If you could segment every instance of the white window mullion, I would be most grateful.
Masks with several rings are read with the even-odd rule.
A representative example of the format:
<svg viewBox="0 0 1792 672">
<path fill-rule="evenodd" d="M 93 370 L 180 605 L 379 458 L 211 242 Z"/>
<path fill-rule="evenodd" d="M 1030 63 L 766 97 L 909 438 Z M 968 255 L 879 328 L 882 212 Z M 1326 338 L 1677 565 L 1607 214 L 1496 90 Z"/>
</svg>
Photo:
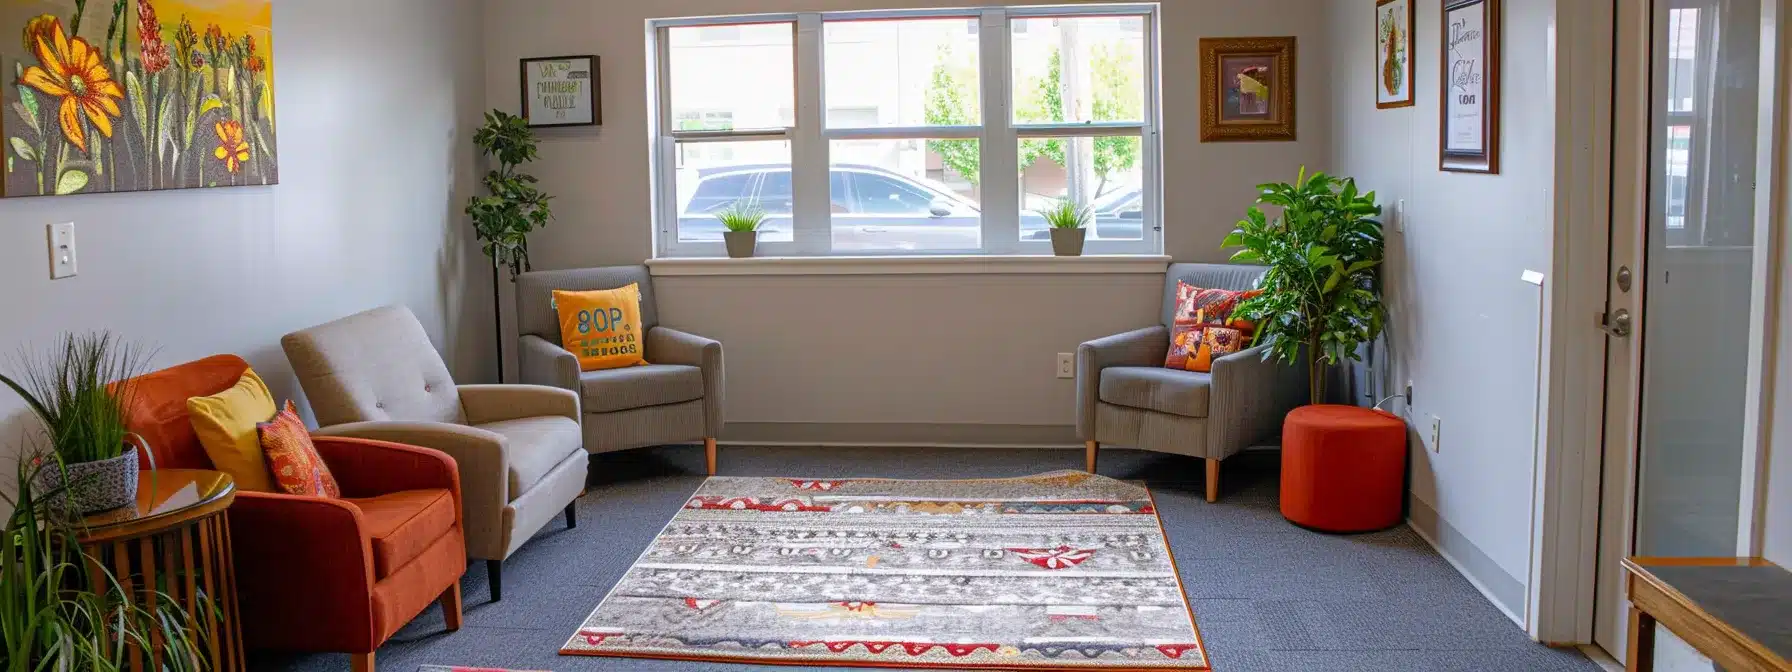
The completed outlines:
<svg viewBox="0 0 1792 672">
<path fill-rule="evenodd" d="M 1011 254 L 1020 252 L 1019 231 L 1020 206 L 1018 152 L 1018 141 L 1014 129 L 1012 103 L 1011 31 L 1006 10 L 992 9 L 982 12 L 980 19 L 980 55 L 981 109 L 983 132 L 980 143 L 980 162 L 981 220 L 983 251 L 995 254 Z"/>
<path fill-rule="evenodd" d="M 1159 96 L 1161 88 L 1161 52 L 1158 13 L 1154 10 L 1146 14 L 1145 29 L 1144 88 L 1143 95 L 1145 126 L 1141 129 L 1142 179 L 1141 201 L 1143 234 L 1138 253 L 1160 253 L 1167 249 L 1163 238 L 1164 232 L 1162 153 L 1161 131 L 1162 119 Z"/>
<path fill-rule="evenodd" d="M 825 106 L 822 21 L 819 13 L 798 14 L 795 31 L 795 92 L 796 96 L 795 125 L 791 136 L 793 204 L 793 225 L 796 251 L 801 254 L 828 254 L 832 248 L 828 142 L 825 136 Z"/>
</svg>

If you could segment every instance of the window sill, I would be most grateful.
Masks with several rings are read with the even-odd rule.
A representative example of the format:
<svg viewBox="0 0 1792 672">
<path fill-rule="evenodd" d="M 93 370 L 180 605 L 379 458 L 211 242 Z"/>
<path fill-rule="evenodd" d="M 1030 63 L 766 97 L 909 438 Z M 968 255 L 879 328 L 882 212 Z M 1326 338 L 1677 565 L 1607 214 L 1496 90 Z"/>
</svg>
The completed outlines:
<svg viewBox="0 0 1792 672">
<path fill-rule="evenodd" d="M 653 277 L 700 276 L 901 275 L 1059 274 L 1161 274 L 1166 272 L 1171 257 L 1160 255 L 1094 255 L 1075 257 L 1061 257 L 1041 255 L 974 255 L 936 256 L 855 256 L 719 258 L 657 258 L 646 261 Z"/>
</svg>

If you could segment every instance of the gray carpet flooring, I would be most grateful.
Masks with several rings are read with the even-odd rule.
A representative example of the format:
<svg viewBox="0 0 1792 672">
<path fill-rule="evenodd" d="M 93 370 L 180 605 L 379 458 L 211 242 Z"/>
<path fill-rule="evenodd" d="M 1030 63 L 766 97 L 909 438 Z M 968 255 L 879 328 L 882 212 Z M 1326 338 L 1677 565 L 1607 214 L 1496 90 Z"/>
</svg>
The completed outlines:
<svg viewBox="0 0 1792 672">
<path fill-rule="evenodd" d="M 1529 672 L 1600 670 L 1578 652 L 1536 645 L 1408 527 L 1361 535 L 1324 535 L 1297 528 L 1279 517 L 1276 454 L 1243 454 L 1225 463 L 1220 502 L 1204 502 L 1200 460 L 1135 451 L 1108 450 L 1102 454 L 1101 474 L 1149 482 L 1214 669 L 1220 672 L 1519 670 Z M 422 665 L 458 665 L 553 671 L 618 670 L 718 672 L 819 669 L 560 656 L 555 652 L 703 480 L 701 448 L 667 447 L 603 455 L 593 460 L 591 491 L 579 504 L 580 527 L 568 531 L 556 520 L 506 563 L 504 600 L 490 604 L 483 563 L 473 563 L 463 581 L 465 628 L 447 634 L 439 608 L 430 608 L 379 651 L 377 665 L 383 672 L 414 672 Z M 722 448 L 721 473 L 748 476 L 959 478 L 1017 476 L 1082 466 L 1081 450 Z M 251 669 L 314 672 L 348 670 L 347 655 L 252 655 Z"/>
</svg>

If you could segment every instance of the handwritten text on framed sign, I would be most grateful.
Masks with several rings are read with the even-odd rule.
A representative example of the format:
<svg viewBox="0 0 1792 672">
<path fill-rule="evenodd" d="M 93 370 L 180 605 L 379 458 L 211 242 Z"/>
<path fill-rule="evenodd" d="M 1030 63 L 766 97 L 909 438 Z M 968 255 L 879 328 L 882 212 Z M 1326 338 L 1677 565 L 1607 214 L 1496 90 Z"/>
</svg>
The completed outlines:
<svg viewBox="0 0 1792 672">
<path fill-rule="evenodd" d="M 565 57 L 526 59 L 521 61 L 522 103 L 522 115 L 532 127 L 594 125 L 602 123 L 598 100 L 598 59 L 594 56 L 569 56 Z"/>
<path fill-rule="evenodd" d="M 1442 35 L 1441 140 L 1440 169 L 1452 171 L 1497 173 L 1499 148 L 1500 0 L 1448 0 L 1444 6 Z"/>
</svg>

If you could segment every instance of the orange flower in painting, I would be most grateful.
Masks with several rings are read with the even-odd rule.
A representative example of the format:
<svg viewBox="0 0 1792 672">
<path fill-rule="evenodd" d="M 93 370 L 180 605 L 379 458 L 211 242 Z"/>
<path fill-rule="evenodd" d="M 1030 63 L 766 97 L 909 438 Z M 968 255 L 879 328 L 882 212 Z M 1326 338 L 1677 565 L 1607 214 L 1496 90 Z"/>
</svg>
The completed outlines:
<svg viewBox="0 0 1792 672">
<path fill-rule="evenodd" d="M 122 114 L 118 103 L 123 97 L 123 91 L 102 63 L 101 50 L 79 37 L 71 38 L 65 34 L 60 21 L 53 19 L 45 24 L 41 17 L 27 25 L 27 36 L 32 38 L 34 52 L 40 64 L 24 69 L 19 83 L 61 100 L 57 116 L 65 137 L 83 152 L 88 151 L 87 137 L 81 118 L 83 113 L 96 130 L 109 139 L 113 135 L 112 118 Z"/>
<path fill-rule="evenodd" d="M 250 145 L 245 141 L 244 130 L 241 123 L 233 120 L 216 123 L 216 132 L 220 140 L 220 144 L 214 152 L 214 156 L 225 163 L 229 172 L 235 173 L 250 159 Z"/>
</svg>

